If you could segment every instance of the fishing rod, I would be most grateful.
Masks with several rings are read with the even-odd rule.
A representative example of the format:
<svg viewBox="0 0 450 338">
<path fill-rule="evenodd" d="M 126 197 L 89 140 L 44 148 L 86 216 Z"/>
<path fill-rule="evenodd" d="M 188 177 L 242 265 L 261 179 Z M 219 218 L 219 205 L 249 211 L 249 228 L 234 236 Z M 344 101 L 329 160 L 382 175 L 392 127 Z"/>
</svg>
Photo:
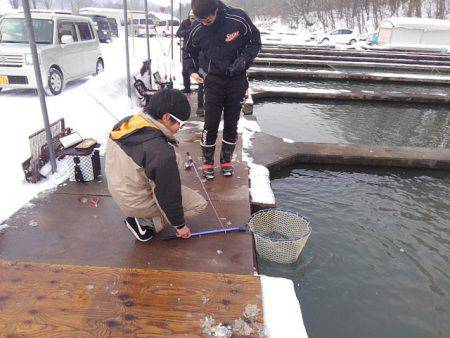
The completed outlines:
<svg viewBox="0 0 450 338">
<path fill-rule="evenodd" d="M 244 228 L 238 227 L 233 227 L 231 228 L 220 229 L 214 230 L 191 233 L 191 238 L 201 237 L 201 236 L 217 234 L 233 232 L 244 232 L 248 231 Z M 182 238 L 175 235 L 173 235 L 167 237 L 162 240 L 164 241 L 168 241 Z"/>
</svg>

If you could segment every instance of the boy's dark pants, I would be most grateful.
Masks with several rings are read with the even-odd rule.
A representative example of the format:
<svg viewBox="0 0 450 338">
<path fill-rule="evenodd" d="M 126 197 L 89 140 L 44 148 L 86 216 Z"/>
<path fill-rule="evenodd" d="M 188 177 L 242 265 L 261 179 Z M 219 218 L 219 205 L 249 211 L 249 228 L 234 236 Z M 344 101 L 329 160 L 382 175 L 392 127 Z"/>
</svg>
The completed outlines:
<svg viewBox="0 0 450 338">
<path fill-rule="evenodd" d="M 206 77 L 204 84 L 205 100 L 205 123 L 202 138 L 202 145 L 207 146 L 215 145 L 217 137 L 219 125 L 221 120 L 222 112 L 224 113 L 224 121 L 223 142 L 230 144 L 235 144 L 237 140 L 237 127 L 242 106 L 248 86 L 247 75 L 245 73 L 232 78 L 218 76 L 210 74 Z"/>
</svg>

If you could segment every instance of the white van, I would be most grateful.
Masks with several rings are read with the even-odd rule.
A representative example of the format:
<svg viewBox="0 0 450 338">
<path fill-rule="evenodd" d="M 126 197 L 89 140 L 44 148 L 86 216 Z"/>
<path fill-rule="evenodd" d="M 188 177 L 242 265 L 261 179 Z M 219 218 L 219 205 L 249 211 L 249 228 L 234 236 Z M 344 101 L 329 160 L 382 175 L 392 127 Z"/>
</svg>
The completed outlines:
<svg viewBox="0 0 450 338">
<path fill-rule="evenodd" d="M 84 17 L 63 14 L 47 13 L 32 13 L 32 18 L 42 75 L 45 89 L 48 95 L 56 95 L 60 94 L 65 84 L 71 81 L 88 75 L 97 74 L 104 70 L 104 62 L 101 54 L 99 42 L 92 19 Z M 24 14 L 18 13 L 2 17 L 0 23 L 0 89 L 5 88 L 37 88 Z"/>
</svg>

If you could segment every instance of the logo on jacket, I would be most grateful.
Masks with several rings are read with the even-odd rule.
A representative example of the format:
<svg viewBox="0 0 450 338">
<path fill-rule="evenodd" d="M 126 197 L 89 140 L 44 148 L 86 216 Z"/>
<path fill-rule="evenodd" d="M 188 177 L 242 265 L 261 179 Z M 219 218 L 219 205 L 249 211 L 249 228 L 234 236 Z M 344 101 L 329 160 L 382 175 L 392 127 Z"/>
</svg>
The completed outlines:
<svg viewBox="0 0 450 338">
<path fill-rule="evenodd" d="M 237 31 L 236 32 L 228 34 L 226 36 L 225 42 L 229 42 L 233 41 L 239 37 L 240 33 L 241 32 Z"/>
</svg>

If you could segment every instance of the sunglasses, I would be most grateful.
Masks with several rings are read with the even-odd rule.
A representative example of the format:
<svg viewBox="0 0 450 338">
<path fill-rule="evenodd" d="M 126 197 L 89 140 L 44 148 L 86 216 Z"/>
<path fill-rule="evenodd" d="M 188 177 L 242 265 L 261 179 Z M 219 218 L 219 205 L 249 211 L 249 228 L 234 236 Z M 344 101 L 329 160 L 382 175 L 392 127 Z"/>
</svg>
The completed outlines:
<svg viewBox="0 0 450 338">
<path fill-rule="evenodd" d="M 169 113 L 169 115 L 172 119 L 178 123 L 179 123 L 179 129 L 182 129 L 184 125 L 185 125 L 187 121 L 182 121 L 173 115 Z"/>
</svg>

